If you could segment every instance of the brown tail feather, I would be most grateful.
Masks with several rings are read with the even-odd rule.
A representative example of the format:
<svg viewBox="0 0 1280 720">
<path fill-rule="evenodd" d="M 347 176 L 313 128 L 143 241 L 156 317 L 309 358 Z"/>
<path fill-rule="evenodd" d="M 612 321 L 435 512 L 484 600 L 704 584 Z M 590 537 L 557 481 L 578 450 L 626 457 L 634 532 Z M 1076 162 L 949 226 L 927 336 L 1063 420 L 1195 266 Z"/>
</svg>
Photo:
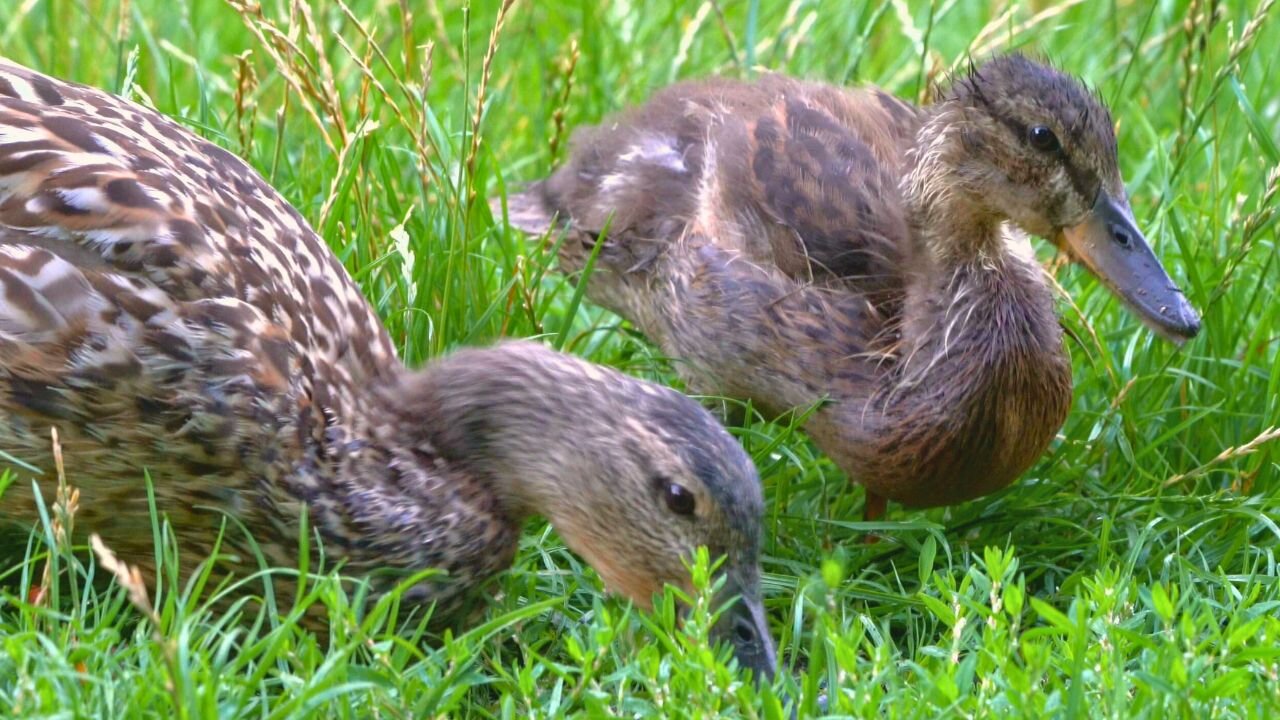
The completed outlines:
<svg viewBox="0 0 1280 720">
<path fill-rule="evenodd" d="M 533 235 L 543 235 L 551 230 L 555 221 L 555 212 L 545 203 L 541 185 L 536 184 L 521 192 L 509 195 L 506 199 L 507 215 L 507 222 L 512 227 Z M 503 199 L 500 195 L 489 198 L 489 207 L 496 219 L 502 215 Z"/>
</svg>

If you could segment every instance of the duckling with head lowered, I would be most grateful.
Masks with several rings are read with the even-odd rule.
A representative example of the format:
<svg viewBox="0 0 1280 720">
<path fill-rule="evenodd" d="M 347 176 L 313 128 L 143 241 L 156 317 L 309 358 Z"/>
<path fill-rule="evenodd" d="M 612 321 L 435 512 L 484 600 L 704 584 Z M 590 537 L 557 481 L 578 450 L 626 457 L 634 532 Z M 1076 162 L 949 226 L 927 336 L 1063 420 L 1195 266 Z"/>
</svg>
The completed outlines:
<svg viewBox="0 0 1280 720">
<path fill-rule="evenodd" d="M 917 506 L 951 505 L 1011 484 L 1045 451 L 1067 414 L 1071 399 L 1071 371 L 1047 278 L 1030 253 L 1022 231 L 1043 236 L 1067 248 L 1151 327 L 1174 342 L 1196 335 L 1199 318 L 1159 263 L 1133 220 L 1118 167 L 1116 143 L 1108 110 L 1075 79 L 1027 57 L 1012 55 L 992 60 L 962 76 L 931 107 L 915 107 L 875 89 L 846 89 L 771 75 L 754 82 L 715 80 L 675 85 L 621 118 L 579 134 L 572 156 L 562 169 L 509 200 L 510 223 L 529 232 L 547 232 L 557 220 L 569 230 L 559 257 L 565 270 L 581 270 L 607 227 L 586 294 L 634 322 L 672 357 L 694 391 L 748 399 L 773 412 L 830 401 L 811 416 L 806 428 L 820 448 L 868 490 L 868 516 L 880 514 L 884 497 Z"/>
<path fill-rule="evenodd" d="M 669 389 L 524 342 L 456 352 L 416 372 L 397 361 L 389 336 L 349 275 L 299 214 L 242 161 L 153 112 L 92 88 L 67 83 L 0 61 L 0 447 L 24 462 L 51 470 L 49 427 L 59 428 L 71 480 L 82 492 L 76 528 L 99 533 L 122 558 L 153 572 L 155 558 L 144 468 L 152 474 L 157 508 L 168 517 L 189 565 L 206 558 L 228 517 L 226 540 L 256 570 L 237 526 L 246 527 L 271 564 L 296 568 L 300 519 L 304 511 L 327 556 L 383 592 L 405 576 L 434 567 L 448 572 L 409 587 L 406 599 L 434 607 L 437 624 L 468 613 L 468 600 L 513 559 L 524 518 L 546 515 L 568 545 L 592 563 L 609 587 L 645 607 L 665 583 L 689 587 L 686 560 L 699 545 L 722 557 L 725 595 L 742 597 L 717 625 L 743 664 L 768 675 L 776 660 L 761 602 L 758 554 L 762 505 L 758 476 L 743 450 L 699 404 Z M 0 504 L 0 520 L 30 525 L 37 513 L 28 483 L 13 483 Z"/>
</svg>

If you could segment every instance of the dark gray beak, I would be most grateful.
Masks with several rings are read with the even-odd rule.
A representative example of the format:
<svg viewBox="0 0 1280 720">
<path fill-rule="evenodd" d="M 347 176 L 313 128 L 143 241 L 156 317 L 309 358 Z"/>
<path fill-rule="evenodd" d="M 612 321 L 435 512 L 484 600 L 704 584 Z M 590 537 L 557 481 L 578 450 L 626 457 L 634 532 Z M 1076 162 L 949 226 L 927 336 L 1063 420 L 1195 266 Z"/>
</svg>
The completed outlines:
<svg viewBox="0 0 1280 720">
<path fill-rule="evenodd" d="M 723 608 L 716 625 L 712 630 L 712 639 L 732 646 L 741 667 L 753 669 L 756 680 L 771 680 L 775 675 L 777 663 L 776 648 L 770 632 L 761 597 L 758 571 L 729 567 L 726 572 L 725 582 L 717 598 L 718 604 Z M 733 603 L 724 608 L 727 602 Z"/>
<path fill-rule="evenodd" d="M 1179 345 L 1197 334 L 1201 326 L 1198 314 L 1164 269 L 1136 224 L 1127 200 L 1100 190 L 1091 212 L 1082 223 L 1062 229 L 1062 235 L 1071 252 L 1150 328 L 1163 337 Z"/>
</svg>

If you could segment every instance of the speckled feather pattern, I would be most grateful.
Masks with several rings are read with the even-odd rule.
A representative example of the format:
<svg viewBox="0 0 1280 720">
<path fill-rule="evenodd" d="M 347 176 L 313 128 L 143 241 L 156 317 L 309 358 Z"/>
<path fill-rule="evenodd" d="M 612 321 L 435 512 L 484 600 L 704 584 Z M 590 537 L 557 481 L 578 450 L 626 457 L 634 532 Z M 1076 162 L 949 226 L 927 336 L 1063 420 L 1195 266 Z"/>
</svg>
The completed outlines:
<svg viewBox="0 0 1280 720">
<path fill-rule="evenodd" d="M 744 598 L 756 640 L 740 646 L 760 671 L 772 670 L 773 651 L 760 603 L 758 556 L 762 502 L 758 474 L 744 451 L 701 405 L 679 393 L 526 341 L 458 351 L 411 372 L 395 357 L 388 335 L 350 277 L 302 217 L 241 160 L 146 109 L 105 93 L 0 63 L 0 449 L 47 471 L 40 481 L 44 496 L 54 497 L 49 428 L 60 429 L 70 479 L 82 492 L 77 530 L 100 533 L 119 556 L 152 572 L 154 553 L 144 469 L 153 477 L 157 506 L 174 527 L 186 573 L 208 556 L 225 522 L 220 572 L 257 571 L 255 547 L 272 567 L 296 568 L 302 514 L 330 566 L 371 580 L 375 594 L 429 569 L 443 571 L 414 582 L 402 597 L 410 606 L 435 605 L 435 625 L 458 625 L 483 606 L 469 601 L 512 561 L 524 520 L 535 514 L 547 517 L 567 544 L 594 565 L 609 588 L 646 605 L 665 583 L 688 586 L 687 557 L 700 545 L 726 557 L 727 587 Z M 30 528 L 37 514 L 27 481 L 10 486 L 0 510 L 0 523 Z M 696 512 L 675 514 L 663 498 L 675 486 L 694 499 Z M 284 575 L 274 592 L 286 604 L 293 595 Z"/>
<path fill-rule="evenodd" d="M 0 60 L 0 404 L 5 412 L 0 449 L 46 470 L 41 486 L 52 499 L 49 427 L 59 427 L 71 479 L 83 492 L 78 527 L 95 530 L 127 560 L 150 568 L 153 554 L 142 468 L 154 478 L 158 504 L 174 524 L 185 560 L 202 560 L 226 514 L 229 552 L 240 554 L 240 569 L 254 567 L 239 525 L 248 526 L 271 563 L 293 567 L 302 502 L 312 503 L 311 524 L 325 541 L 327 557 L 354 573 L 439 567 L 454 573 L 450 581 L 425 583 L 411 598 L 446 599 L 509 564 L 518 530 L 500 511 L 490 489 L 432 456 L 429 444 L 402 445 L 399 415 L 385 411 L 404 375 L 386 332 L 346 272 L 301 216 L 240 159 L 151 111 L 95 89 L 59 81 Z M 0 517 L 28 523 L 33 516 L 28 483 L 20 481 L 8 490 Z"/>
</svg>

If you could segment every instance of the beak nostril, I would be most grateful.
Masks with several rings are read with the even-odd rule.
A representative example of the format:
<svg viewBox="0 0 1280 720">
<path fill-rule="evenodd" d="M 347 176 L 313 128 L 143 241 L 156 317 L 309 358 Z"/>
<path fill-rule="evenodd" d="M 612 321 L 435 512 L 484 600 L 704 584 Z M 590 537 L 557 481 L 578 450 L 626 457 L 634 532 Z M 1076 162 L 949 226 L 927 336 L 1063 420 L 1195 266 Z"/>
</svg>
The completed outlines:
<svg viewBox="0 0 1280 720">
<path fill-rule="evenodd" d="M 747 621 L 740 621 L 735 624 L 735 633 L 739 642 L 746 643 L 755 642 L 757 638 L 753 627 Z"/>
<path fill-rule="evenodd" d="M 1113 237 L 1121 247 L 1129 247 L 1132 243 L 1132 237 L 1128 230 L 1122 227 L 1113 225 L 1111 229 Z"/>
</svg>

